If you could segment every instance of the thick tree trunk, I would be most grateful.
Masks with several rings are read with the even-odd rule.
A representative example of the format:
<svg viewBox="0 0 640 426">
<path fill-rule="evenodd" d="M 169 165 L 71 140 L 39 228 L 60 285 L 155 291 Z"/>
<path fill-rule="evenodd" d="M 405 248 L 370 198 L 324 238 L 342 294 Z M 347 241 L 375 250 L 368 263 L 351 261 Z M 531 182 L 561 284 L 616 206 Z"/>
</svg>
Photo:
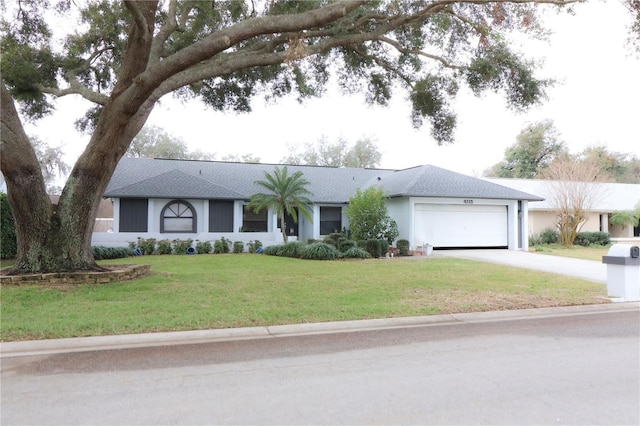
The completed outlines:
<svg viewBox="0 0 640 426">
<path fill-rule="evenodd" d="M 13 101 L 6 87 L 2 84 L 1 168 L 7 184 L 8 197 L 15 220 L 18 249 L 13 273 L 34 273 L 99 269 L 92 256 L 91 239 L 96 212 L 103 194 L 117 164 L 133 137 L 142 126 L 151 110 L 133 117 L 125 116 L 115 103 L 111 103 L 104 109 L 93 137 L 84 153 L 77 162 L 64 188 L 57 205 L 52 205 L 46 190 L 39 163 L 21 123 Z"/>
<path fill-rule="evenodd" d="M 49 256 L 42 251 L 42 246 L 48 239 L 48 235 L 53 223 L 52 219 L 55 212 L 48 197 L 40 167 L 34 151 L 29 142 L 20 120 L 13 101 L 4 83 L 0 86 L 1 94 L 1 127 L 0 164 L 7 186 L 8 199 L 15 219 L 17 242 L 17 258 L 15 264 L 15 271 L 29 272 L 39 270 Z"/>
<path fill-rule="evenodd" d="M 119 82 L 115 87 L 112 95 L 102 111 L 90 142 L 75 165 L 59 199 L 58 205 L 52 205 L 46 191 L 38 160 L 23 128 L 12 97 L 5 85 L 1 82 L 1 168 L 7 184 L 9 202 L 15 217 L 18 251 L 13 273 L 30 273 L 87 270 L 98 269 L 92 254 L 91 239 L 97 208 L 116 166 L 134 137 L 142 127 L 152 109 L 154 102 L 149 100 L 154 89 L 136 81 L 135 76 L 146 68 L 150 48 L 156 4 L 150 2 L 126 3 L 136 16 L 136 22 L 130 34 L 130 40 Z"/>
</svg>

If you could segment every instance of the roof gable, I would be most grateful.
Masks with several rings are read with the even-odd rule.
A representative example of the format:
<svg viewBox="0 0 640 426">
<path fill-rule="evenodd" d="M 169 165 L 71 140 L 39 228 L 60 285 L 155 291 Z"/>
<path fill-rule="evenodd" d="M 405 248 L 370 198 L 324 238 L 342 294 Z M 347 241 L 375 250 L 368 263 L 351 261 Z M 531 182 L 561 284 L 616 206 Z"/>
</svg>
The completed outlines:
<svg viewBox="0 0 640 426">
<path fill-rule="evenodd" d="M 197 178 L 186 174 L 178 170 L 171 170 L 117 189 L 117 193 L 119 197 L 129 197 L 152 196 L 158 198 L 219 198 L 232 199 L 245 198 L 240 194 L 206 180 Z"/>
</svg>

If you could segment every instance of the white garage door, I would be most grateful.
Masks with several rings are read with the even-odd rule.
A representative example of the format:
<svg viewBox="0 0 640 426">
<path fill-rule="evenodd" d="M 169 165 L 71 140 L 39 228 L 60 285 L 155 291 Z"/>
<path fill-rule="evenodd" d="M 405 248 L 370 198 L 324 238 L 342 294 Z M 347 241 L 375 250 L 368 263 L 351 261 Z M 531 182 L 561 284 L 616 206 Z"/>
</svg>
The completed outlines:
<svg viewBox="0 0 640 426">
<path fill-rule="evenodd" d="M 437 247 L 508 247 L 508 218 L 506 205 L 459 205 L 415 204 L 414 242 L 416 246 L 427 243 Z"/>
</svg>

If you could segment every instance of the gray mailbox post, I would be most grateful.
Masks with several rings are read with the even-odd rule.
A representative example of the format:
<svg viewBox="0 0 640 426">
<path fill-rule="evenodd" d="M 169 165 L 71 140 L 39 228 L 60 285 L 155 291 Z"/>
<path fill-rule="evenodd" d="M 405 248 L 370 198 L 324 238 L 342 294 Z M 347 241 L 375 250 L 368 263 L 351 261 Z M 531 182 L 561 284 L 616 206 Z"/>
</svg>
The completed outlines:
<svg viewBox="0 0 640 426">
<path fill-rule="evenodd" d="M 633 246 L 629 244 L 615 244 L 609 250 L 607 256 L 603 256 L 602 260 L 607 266 L 607 287 L 608 295 L 626 301 L 640 301 L 640 251 L 638 246 Z"/>
</svg>

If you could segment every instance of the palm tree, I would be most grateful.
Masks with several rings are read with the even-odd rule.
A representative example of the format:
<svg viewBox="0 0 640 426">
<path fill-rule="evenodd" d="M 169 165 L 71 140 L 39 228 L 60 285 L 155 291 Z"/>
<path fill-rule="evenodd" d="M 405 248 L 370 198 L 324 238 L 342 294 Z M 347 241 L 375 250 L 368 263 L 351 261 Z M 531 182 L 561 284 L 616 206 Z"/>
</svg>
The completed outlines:
<svg viewBox="0 0 640 426">
<path fill-rule="evenodd" d="M 310 209 L 312 202 L 307 196 L 313 194 L 306 188 L 309 183 L 303 176 L 303 173 L 299 171 L 289 175 L 286 165 L 281 169 L 276 166 L 272 174 L 265 172 L 265 180 L 253 182 L 269 191 L 265 193 L 258 193 L 251 196 L 248 207 L 254 210 L 256 213 L 266 208 L 273 208 L 280 221 L 280 226 L 285 244 L 288 242 L 285 225 L 285 213 L 290 215 L 296 224 L 298 220 L 296 208 L 306 217 L 310 220 L 312 220 Z"/>
<path fill-rule="evenodd" d="M 628 225 L 636 227 L 640 224 L 640 203 L 638 203 L 634 210 L 620 211 L 613 213 L 609 219 L 610 224 L 623 226 Z"/>
</svg>

